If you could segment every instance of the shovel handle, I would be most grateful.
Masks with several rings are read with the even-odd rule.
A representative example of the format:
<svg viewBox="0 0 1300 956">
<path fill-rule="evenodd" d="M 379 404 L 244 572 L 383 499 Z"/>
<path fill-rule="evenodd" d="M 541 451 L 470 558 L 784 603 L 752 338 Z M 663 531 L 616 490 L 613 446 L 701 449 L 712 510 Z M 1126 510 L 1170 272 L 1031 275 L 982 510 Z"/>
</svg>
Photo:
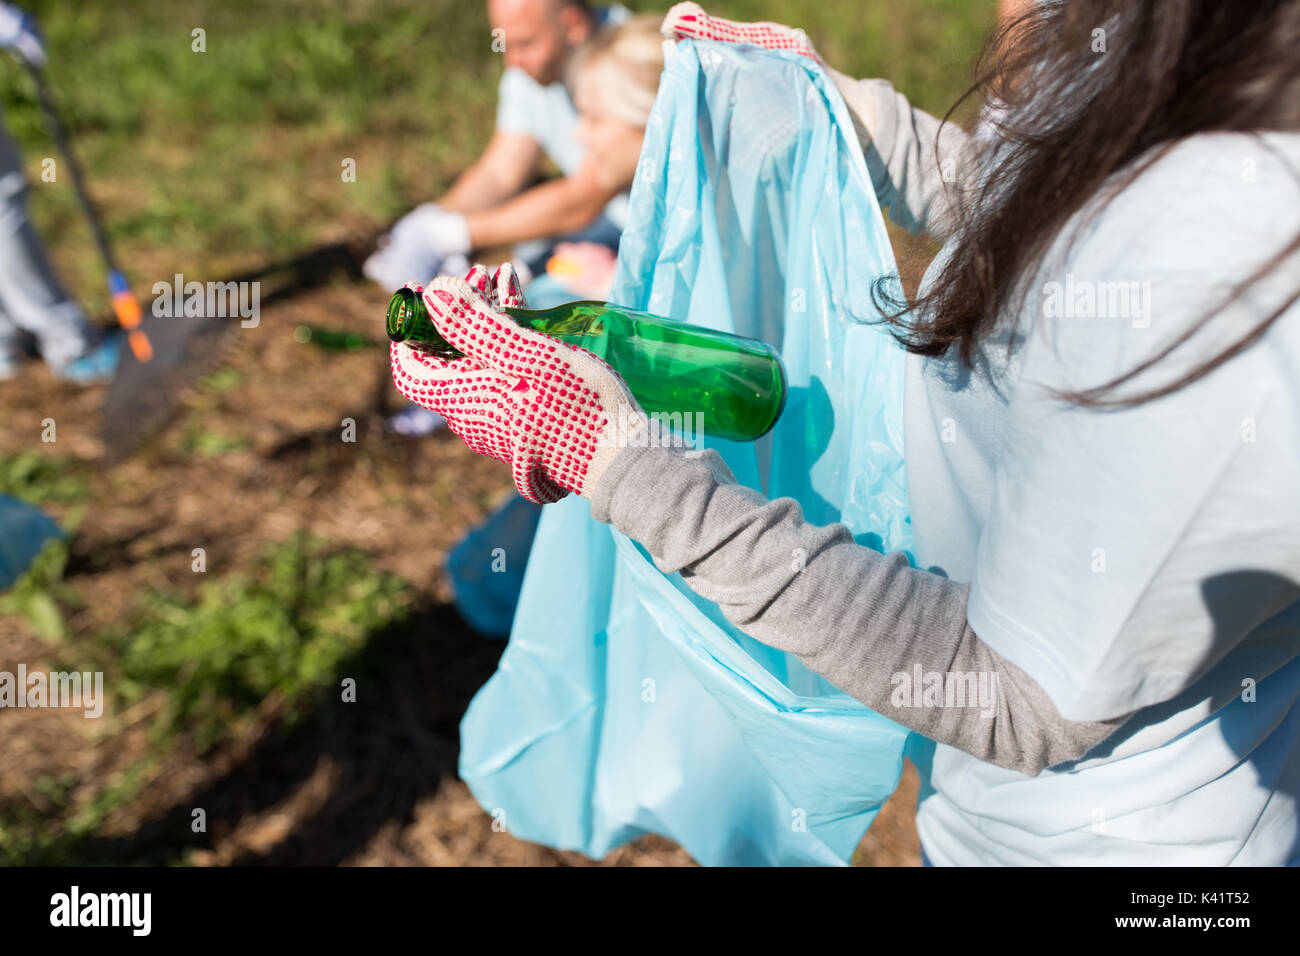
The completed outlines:
<svg viewBox="0 0 1300 956">
<path fill-rule="evenodd" d="M 53 137 L 63 154 L 72 178 L 74 188 L 108 272 L 108 281 L 114 312 L 121 327 L 126 331 L 129 346 L 138 361 L 147 362 L 153 357 L 153 350 L 144 332 L 139 328 L 142 314 L 139 303 L 131 292 L 128 281 L 116 267 L 108 239 L 87 189 L 79 166 L 71 150 L 67 132 L 55 107 L 47 86 L 42 69 L 32 64 L 26 63 L 35 83 L 39 101 L 48 121 Z"/>
<path fill-rule="evenodd" d="M 109 283 L 114 311 L 120 326 L 126 331 L 128 344 L 137 360 L 141 362 L 151 361 L 154 352 L 148 339 L 139 327 L 142 315 L 141 306 L 131 291 L 125 278 L 120 272 L 112 271 L 109 276 Z"/>
</svg>

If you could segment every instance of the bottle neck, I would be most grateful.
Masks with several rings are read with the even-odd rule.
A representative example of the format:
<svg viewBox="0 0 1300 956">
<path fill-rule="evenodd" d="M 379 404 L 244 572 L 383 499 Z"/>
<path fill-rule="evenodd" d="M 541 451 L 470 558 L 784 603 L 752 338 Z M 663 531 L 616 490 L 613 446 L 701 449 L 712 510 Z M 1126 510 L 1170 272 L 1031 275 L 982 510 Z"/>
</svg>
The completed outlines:
<svg viewBox="0 0 1300 956">
<path fill-rule="evenodd" d="M 392 297 L 388 307 L 386 321 L 386 331 L 392 341 L 412 341 L 421 342 L 432 341 L 446 345 L 445 341 L 435 327 L 418 293 L 408 288 L 398 290 Z"/>
</svg>

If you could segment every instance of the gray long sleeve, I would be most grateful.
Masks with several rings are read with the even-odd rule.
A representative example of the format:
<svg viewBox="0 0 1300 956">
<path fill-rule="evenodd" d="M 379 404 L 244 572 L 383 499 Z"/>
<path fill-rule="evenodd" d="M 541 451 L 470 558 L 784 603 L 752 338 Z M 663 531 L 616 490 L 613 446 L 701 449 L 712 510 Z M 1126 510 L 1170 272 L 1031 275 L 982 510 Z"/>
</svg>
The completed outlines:
<svg viewBox="0 0 1300 956">
<path fill-rule="evenodd" d="M 958 124 L 941 120 L 912 106 L 886 79 L 856 80 L 828 68 L 828 74 L 848 106 L 880 206 L 888 208 L 894 221 L 912 233 L 926 232 L 942 242 L 952 232 L 954 205 L 960 190 L 969 187 L 975 175 L 976 142 Z"/>
<path fill-rule="evenodd" d="M 725 617 L 757 640 L 795 655 L 809 668 L 877 712 L 923 734 L 989 762 L 1033 776 L 1058 763 L 1077 760 L 1122 725 L 1129 715 L 1105 722 L 1073 722 L 1063 719 L 1037 682 L 979 640 L 966 623 L 967 586 L 909 567 L 903 554 L 885 556 L 857 544 L 845 525 L 814 526 L 804 522 L 799 504 L 792 498 L 769 499 L 737 482 L 722 458 L 712 449 L 692 458 L 684 448 L 652 446 L 623 448 L 590 492 L 592 516 L 643 544 L 663 573 L 681 572 L 685 582 L 700 595 L 718 604 Z M 923 674 L 926 693 L 914 681 Z"/>
</svg>

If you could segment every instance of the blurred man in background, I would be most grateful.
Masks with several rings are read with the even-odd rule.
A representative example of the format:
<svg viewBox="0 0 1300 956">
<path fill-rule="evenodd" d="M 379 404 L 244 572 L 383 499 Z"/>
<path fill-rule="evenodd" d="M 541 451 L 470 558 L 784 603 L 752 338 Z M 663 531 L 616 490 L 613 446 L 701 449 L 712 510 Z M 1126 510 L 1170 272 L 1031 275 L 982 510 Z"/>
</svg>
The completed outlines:
<svg viewBox="0 0 1300 956">
<path fill-rule="evenodd" d="M 599 181 L 624 190 L 632 187 L 664 64 L 660 16 L 635 16 L 603 31 L 573 57 L 567 79 L 580 114 L 576 134 Z M 540 515 L 538 506 L 515 494 L 479 526 L 470 530 L 449 552 L 446 567 L 458 612 L 481 634 L 509 637 Z M 608 300 L 616 268 L 616 253 L 602 244 L 587 241 L 558 243 L 544 273 L 533 278 L 524 293 L 531 308 L 547 308 L 577 299 Z M 497 552 L 514 556 L 510 568 L 500 568 L 493 563 Z M 439 418 L 438 413 L 414 404 L 410 407 Z"/>
<path fill-rule="evenodd" d="M 600 183 L 627 193 L 633 185 L 664 62 L 659 15 L 632 16 L 620 24 L 603 30 L 573 57 L 566 80 L 579 113 L 575 136 L 585 150 L 585 161 Z M 596 241 L 569 241 L 558 243 L 546 265 L 547 275 L 535 277 L 525 291 L 531 308 L 548 308 L 577 299 L 607 300 L 616 269 L 616 249 Z"/>
<path fill-rule="evenodd" d="M 500 82 L 496 130 L 486 149 L 441 198 L 420 206 L 397 223 L 365 266 L 366 276 L 392 291 L 411 279 L 424 281 L 440 271 L 464 271 L 471 250 L 583 232 L 582 237 L 615 246 L 627 212 L 623 185 L 606 181 L 577 138 L 578 115 L 564 80 L 574 53 L 603 27 L 625 21 L 629 12 L 619 5 L 594 10 L 583 0 L 488 0 L 488 13 L 495 41 L 504 44 L 505 71 Z M 535 273 L 544 262 L 551 243 L 536 242 L 516 250 L 516 263 Z M 528 188 L 538 177 L 544 155 L 564 174 L 558 179 Z"/>
<path fill-rule="evenodd" d="M 583 0 L 488 0 L 488 14 L 495 48 L 503 50 L 506 68 L 499 85 L 496 131 L 482 154 L 458 178 L 440 199 L 421 205 L 398 221 L 363 267 L 366 276 L 391 292 L 411 280 L 425 281 L 441 272 L 463 274 L 473 249 L 515 244 L 514 260 L 523 282 L 543 270 L 556 238 L 599 243 L 615 250 L 627 215 L 626 185 L 609 181 L 578 139 L 579 117 L 565 81 L 576 52 L 602 29 L 624 22 L 630 13 L 620 5 L 594 9 Z M 388 428 L 401 434 L 422 435 L 442 426 L 438 415 L 412 404 L 389 420 Z M 561 171 L 562 177 L 533 186 L 541 170 L 543 155 Z"/>
<path fill-rule="evenodd" d="M 80 306 L 70 298 L 57 280 L 28 214 L 26 199 L 28 188 L 17 145 L 0 124 L 0 381 L 13 377 L 24 356 L 24 337 L 31 336 L 56 377 L 86 384 L 111 378 L 116 365 L 120 343 L 119 336 L 106 336 L 88 321 Z M 31 14 L 0 1 L 0 49 L 7 49 L 32 69 L 43 70 L 46 60 L 44 45 Z"/>
</svg>

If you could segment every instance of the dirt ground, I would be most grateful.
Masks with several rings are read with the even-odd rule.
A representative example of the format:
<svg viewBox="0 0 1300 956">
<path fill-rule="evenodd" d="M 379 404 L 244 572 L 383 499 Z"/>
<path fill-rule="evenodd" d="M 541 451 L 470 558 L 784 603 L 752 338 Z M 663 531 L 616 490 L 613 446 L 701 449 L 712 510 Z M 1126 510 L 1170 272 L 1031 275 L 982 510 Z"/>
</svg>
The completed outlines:
<svg viewBox="0 0 1300 956">
<path fill-rule="evenodd" d="M 456 776 L 459 721 L 476 689 L 492 674 L 503 644 L 473 635 L 452 608 L 443 565 L 448 548 L 512 490 L 507 468 L 470 452 L 449 433 L 415 441 L 383 433 L 382 416 L 397 406 L 383 349 L 333 355 L 295 342 L 292 329 L 305 322 L 378 336 L 385 297 L 371 285 L 341 281 L 264 306 L 259 327 L 233 331 L 220 364 L 232 388 L 190 391 L 171 424 L 136 455 L 111 467 L 103 463 L 99 411 L 106 390 L 58 384 L 37 361 L 0 390 L 0 452 L 28 449 L 79 460 L 89 473 L 90 505 L 72 542 L 67 577 L 85 603 L 67 618 L 72 642 L 126 619 L 141 592 L 193 590 L 192 548 L 205 547 L 209 573 L 242 567 L 265 545 L 301 530 L 367 551 L 379 566 L 409 581 L 413 613 L 403 625 L 375 634 L 348 667 L 384 689 L 384 703 L 343 720 L 338 702 L 317 700 L 306 719 L 287 729 L 279 700 L 269 699 L 232 745 L 202 757 L 183 742 L 148 768 L 136 797 L 112 809 L 98 827 L 67 845 L 70 863 L 142 863 L 180 858 L 194 864 L 426 865 L 593 865 L 578 853 L 553 851 L 492 830 L 490 818 Z M 23 802 L 39 813 L 51 805 L 31 783 L 44 777 L 76 778 L 71 804 L 88 807 L 103 787 L 117 785 L 148 748 L 150 724 L 161 703 L 151 697 L 111 721 L 86 720 L 64 710 L 0 711 L 0 802 Z M 860 846 L 854 862 L 865 865 L 918 865 L 919 845 L 913 820 L 918 780 L 909 763 L 904 781 Z M 0 618 L 0 668 L 50 666 L 52 650 L 21 618 Z M 614 851 L 598 865 L 681 865 L 693 863 L 680 846 L 653 836 Z M 42 445 L 39 436 L 45 418 L 57 420 L 57 442 Z M 344 417 L 356 420 L 356 443 L 338 440 Z M 207 833 L 190 830 L 195 807 L 206 812 Z M 195 451 L 195 434 L 219 438 L 207 451 Z"/>
</svg>

